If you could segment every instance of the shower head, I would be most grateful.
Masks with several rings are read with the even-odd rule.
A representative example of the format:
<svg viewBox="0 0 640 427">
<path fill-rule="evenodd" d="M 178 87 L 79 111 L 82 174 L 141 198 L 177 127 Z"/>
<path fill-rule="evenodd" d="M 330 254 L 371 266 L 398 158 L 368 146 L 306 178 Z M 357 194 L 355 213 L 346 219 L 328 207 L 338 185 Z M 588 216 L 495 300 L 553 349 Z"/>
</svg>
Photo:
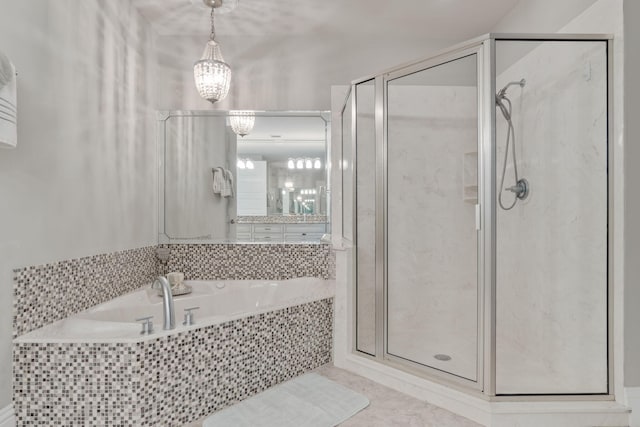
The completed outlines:
<svg viewBox="0 0 640 427">
<path fill-rule="evenodd" d="M 519 85 L 520 87 L 524 87 L 526 83 L 526 81 L 524 78 L 519 81 L 514 81 L 510 82 L 506 85 L 497 93 L 497 98 L 501 98 L 505 97 L 507 89 L 511 86 L 514 85 Z"/>
</svg>

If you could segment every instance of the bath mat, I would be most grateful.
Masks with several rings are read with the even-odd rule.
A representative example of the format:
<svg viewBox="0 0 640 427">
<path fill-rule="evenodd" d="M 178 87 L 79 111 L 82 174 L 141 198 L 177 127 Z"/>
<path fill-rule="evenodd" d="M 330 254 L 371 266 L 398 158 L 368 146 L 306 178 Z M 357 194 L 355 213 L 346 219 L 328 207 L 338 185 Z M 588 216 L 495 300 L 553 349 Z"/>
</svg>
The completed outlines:
<svg viewBox="0 0 640 427">
<path fill-rule="evenodd" d="M 366 397 L 320 375 L 313 373 L 309 373 L 276 386 L 230 407 L 215 413 L 207 418 L 203 423 L 203 427 L 329 427 L 338 425 L 369 405 L 369 401 Z"/>
</svg>

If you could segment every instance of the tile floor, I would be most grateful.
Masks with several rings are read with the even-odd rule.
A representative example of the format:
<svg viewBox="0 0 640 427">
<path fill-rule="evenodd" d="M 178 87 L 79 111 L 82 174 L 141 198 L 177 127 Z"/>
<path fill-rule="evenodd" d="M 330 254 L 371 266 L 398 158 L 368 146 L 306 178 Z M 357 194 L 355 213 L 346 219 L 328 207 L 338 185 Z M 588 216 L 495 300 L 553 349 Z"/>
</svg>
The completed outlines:
<svg viewBox="0 0 640 427">
<path fill-rule="evenodd" d="M 340 425 L 340 427 L 474 427 L 481 426 L 470 420 L 443 409 L 381 385 L 365 378 L 333 366 L 329 364 L 314 370 L 318 373 L 355 391 L 363 394 L 369 398 L 370 403 L 368 407 Z M 190 424 L 185 427 L 202 427 L 202 420 Z"/>
</svg>

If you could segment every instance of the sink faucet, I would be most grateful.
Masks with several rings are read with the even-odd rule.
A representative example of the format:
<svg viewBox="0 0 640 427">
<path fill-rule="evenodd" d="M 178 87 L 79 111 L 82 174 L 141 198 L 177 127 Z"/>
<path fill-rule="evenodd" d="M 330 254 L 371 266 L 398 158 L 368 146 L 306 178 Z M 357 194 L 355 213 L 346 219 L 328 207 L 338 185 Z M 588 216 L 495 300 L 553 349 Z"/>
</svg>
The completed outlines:
<svg viewBox="0 0 640 427">
<path fill-rule="evenodd" d="M 163 276 L 160 276 L 153 282 L 152 287 L 154 289 L 162 289 L 163 297 L 163 315 L 164 319 L 163 324 L 163 329 L 166 330 L 175 329 L 175 315 L 173 297 L 171 290 L 171 287 L 167 279 Z"/>
</svg>

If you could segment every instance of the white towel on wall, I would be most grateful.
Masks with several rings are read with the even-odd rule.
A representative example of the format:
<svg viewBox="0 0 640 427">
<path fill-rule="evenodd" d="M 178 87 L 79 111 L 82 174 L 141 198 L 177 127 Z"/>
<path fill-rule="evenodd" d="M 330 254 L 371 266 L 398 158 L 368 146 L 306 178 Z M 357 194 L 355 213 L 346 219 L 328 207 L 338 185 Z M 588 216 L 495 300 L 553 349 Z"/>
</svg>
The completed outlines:
<svg viewBox="0 0 640 427">
<path fill-rule="evenodd" d="M 227 197 L 228 198 L 233 197 L 233 177 L 232 173 L 228 170 L 224 170 L 224 181 L 223 188 L 221 194 L 223 197 Z"/>
<path fill-rule="evenodd" d="M 225 176 L 224 169 L 220 167 L 212 168 L 213 177 L 212 188 L 214 194 L 221 194 L 223 189 L 224 185 Z"/>
<path fill-rule="evenodd" d="M 17 144 L 17 85 L 15 68 L 9 59 L 4 54 L 0 53 L 0 147 L 15 147 Z"/>
</svg>

